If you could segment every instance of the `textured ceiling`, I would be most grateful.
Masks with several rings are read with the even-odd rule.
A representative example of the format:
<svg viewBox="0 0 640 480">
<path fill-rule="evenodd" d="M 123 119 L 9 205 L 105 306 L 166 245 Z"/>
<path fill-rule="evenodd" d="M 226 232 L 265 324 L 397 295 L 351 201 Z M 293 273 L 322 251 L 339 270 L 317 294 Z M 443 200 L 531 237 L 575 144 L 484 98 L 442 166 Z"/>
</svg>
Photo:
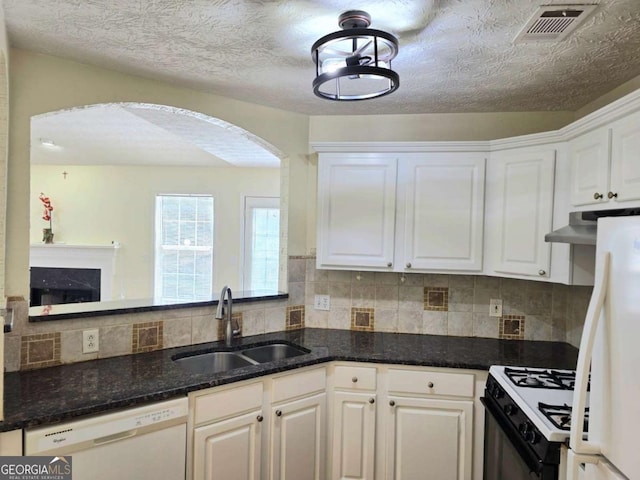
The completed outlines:
<svg viewBox="0 0 640 480">
<path fill-rule="evenodd" d="M 599 6 L 571 36 L 562 42 L 513 44 L 513 39 L 541 4 L 580 3 L 549 0 L 318 0 L 3 0 L 11 45 L 148 77 L 212 93 L 307 114 L 355 114 L 575 110 L 640 73 L 640 0 L 598 0 L 585 2 Z M 315 72 L 309 46 L 322 35 L 338 30 L 337 16 L 346 9 L 364 9 L 372 15 L 372 27 L 390 31 L 400 37 L 400 52 L 393 65 L 400 75 L 400 90 L 386 97 L 362 102 L 333 102 L 315 98 L 310 87 Z"/>
</svg>

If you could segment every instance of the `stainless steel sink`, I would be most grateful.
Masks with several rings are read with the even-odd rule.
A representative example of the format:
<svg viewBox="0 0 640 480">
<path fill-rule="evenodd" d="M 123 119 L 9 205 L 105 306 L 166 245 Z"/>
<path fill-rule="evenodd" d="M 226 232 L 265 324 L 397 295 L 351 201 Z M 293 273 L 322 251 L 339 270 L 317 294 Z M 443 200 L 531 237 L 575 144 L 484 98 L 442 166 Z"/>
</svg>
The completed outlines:
<svg viewBox="0 0 640 480">
<path fill-rule="evenodd" d="M 290 358 L 309 353 L 308 351 L 298 347 L 282 343 L 276 343 L 247 349 L 242 351 L 243 356 L 247 357 L 259 363 L 263 363 Z"/>
<path fill-rule="evenodd" d="M 275 343 L 253 347 L 249 346 L 241 350 L 233 351 L 219 351 L 196 353 L 189 355 L 174 357 L 173 359 L 181 368 L 190 373 L 219 373 L 251 365 L 261 364 L 294 357 L 309 353 L 309 351 L 301 347 L 284 343 Z"/>
<path fill-rule="evenodd" d="M 186 371 L 193 373 L 219 373 L 255 364 L 256 363 L 233 352 L 209 352 L 173 359 L 177 364 Z"/>
</svg>

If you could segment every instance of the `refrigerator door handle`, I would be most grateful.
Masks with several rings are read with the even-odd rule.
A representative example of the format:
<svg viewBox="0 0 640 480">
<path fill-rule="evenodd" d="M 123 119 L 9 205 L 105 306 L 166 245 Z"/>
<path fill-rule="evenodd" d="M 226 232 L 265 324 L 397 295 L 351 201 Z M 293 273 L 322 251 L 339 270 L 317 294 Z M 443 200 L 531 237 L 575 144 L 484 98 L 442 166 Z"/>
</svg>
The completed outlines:
<svg viewBox="0 0 640 480">
<path fill-rule="evenodd" d="M 587 311 L 584 328 L 581 340 L 578 359 L 572 409 L 570 441 L 570 446 L 573 451 L 582 454 L 601 454 L 599 445 L 584 439 L 584 421 L 590 369 L 596 332 L 601 315 L 609 281 L 610 252 L 606 251 L 602 253 L 601 261 L 602 268 L 598 269 L 598 274 L 595 279 L 593 292 Z"/>
<path fill-rule="evenodd" d="M 584 472 L 580 474 L 581 464 L 586 464 L 597 465 L 603 462 L 603 457 L 596 455 L 589 455 L 579 454 L 569 450 L 567 454 L 567 471 L 566 480 L 577 480 L 594 479 L 593 472 L 589 475 Z M 616 479 L 623 480 L 629 480 L 628 478 L 613 468 L 609 467 L 603 471 L 606 472 L 606 479 L 612 480 Z M 597 479 L 602 480 L 605 478 L 602 476 L 603 472 L 601 471 L 595 474 Z"/>
<path fill-rule="evenodd" d="M 566 480 L 583 480 L 579 472 L 582 464 L 597 464 L 600 457 L 594 455 L 590 455 L 576 454 L 573 450 L 569 450 L 567 454 L 567 473 Z"/>
</svg>

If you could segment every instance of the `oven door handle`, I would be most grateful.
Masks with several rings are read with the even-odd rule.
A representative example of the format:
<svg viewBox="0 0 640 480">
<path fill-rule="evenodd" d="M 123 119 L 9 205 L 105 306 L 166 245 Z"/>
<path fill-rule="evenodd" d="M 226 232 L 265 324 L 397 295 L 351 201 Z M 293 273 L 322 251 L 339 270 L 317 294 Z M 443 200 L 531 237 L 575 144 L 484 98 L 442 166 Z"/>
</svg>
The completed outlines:
<svg viewBox="0 0 640 480">
<path fill-rule="evenodd" d="M 541 473 L 543 469 L 543 463 L 528 447 L 524 441 L 520 436 L 516 428 L 504 418 L 504 414 L 488 400 L 481 396 L 480 400 L 485 407 L 486 411 L 493 417 L 509 440 L 529 468 L 531 472 L 537 475 Z"/>
</svg>

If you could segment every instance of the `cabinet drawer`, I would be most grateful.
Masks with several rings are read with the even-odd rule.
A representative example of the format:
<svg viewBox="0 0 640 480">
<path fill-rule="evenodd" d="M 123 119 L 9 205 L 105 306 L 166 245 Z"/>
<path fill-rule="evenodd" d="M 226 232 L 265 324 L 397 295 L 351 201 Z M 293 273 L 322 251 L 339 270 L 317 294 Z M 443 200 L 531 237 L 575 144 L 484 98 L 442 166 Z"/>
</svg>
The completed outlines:
<svg viewBox="0 0 640 480">
<path fill-rule="evenodd" d="M 310 394 L 316 392 L 326 390 L 326 372 L 325 368 L 321 368 L 299 373 L 293 374 L 276 378 L 272 382 L 272 401 L 276 402 Z"/>
<path fill-rule="evenodd" d="M 474 394 L 474 374 L 464 374 L 424 371 L 390 369 L 388 372 L 389 392 L 400 393 L 422 394 L 452 396 L 472 397 Z"/>
<path fill-rule="evenodd" d="M 377 372 L 376 368 L 366 367 L 336 366 L 334 376 L 335 388 L 358 390 L 376 390 L 376 376 Z"/>
<path fill-rule="evenodd" d="M 262 404 L 263 390 L 263 386 L 262 381 L 244 386 L 230 388 L 196 397 L 195 402 L 195 424 L 197 424 L 238 414 L 251 410 L 261 408 Z"/>
</svg>

